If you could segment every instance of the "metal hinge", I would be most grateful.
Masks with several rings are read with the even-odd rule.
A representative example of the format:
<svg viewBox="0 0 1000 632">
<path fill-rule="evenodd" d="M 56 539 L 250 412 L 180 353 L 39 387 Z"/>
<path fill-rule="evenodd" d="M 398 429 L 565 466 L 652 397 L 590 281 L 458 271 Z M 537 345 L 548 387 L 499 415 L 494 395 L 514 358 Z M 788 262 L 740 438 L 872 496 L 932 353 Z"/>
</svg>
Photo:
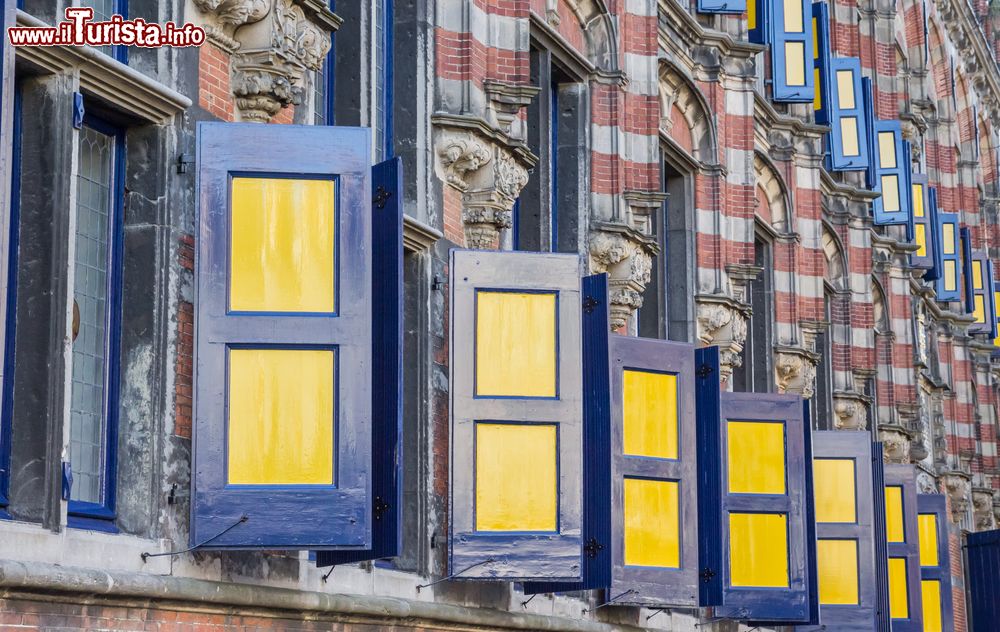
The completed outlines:
<svg viewBox="0 0 1000 632">
<path fill-rule="evenodd" d="M 388 511 L 391 506 L 380 497 L 375 497 L 373 504 L 373 515 L 375 520 L 380 520 L 384 512 Z"/>
<path fill-rule="evenodd" d="M 702 364 L 697 370 L 696 374 L 700 378 L 704 379 L 711 375 L 713 371 L 713 367 L 708 364 Z"/>
<path fill-rule="evenodd" d="M 583 301 L 582 305 L 583 309 L 587 314 L 592 313 L 595 308 L 600 305 L 600 301 L 595 298 L 590 296 L 586 296 Z"/>
<path fill-rule="evenodd" d="M 588 557 L 592 558 L 596 558 L 599 552 L 604 549 L 604 545 L 600 544 L 596 539 L 592 537 L 587 542 L 583 548 Z"/>
<path fill-rule="evenodd" d="M 384 188 L 383 186 L 379 185 L 376 189 L 373 199 L 374 204 L 379 210 L 384 209 L 387 201 L 392 197 L 392 193 Z"/>
<path fill-rule="evenodd" d="M 699 574 L 699 576 L 703 582 L 707 583 L 711 581 L 717 573 L 710 568 L 706 567 Z"/>
</svg>

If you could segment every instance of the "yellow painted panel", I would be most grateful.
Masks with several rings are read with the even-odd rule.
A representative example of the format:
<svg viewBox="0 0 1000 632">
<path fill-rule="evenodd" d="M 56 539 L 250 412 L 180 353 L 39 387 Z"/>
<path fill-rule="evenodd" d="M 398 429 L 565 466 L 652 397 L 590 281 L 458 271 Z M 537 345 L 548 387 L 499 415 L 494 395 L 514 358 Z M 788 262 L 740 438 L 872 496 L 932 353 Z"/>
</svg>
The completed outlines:
<svg viewBox="0 0 1000 632">
<path fill-rule="evenodd" d="M 792 33 L 800 33 L 804 32 L 804 20 L 801 0 L 783 0 L 783 10 L 784 16 L 783 21 L 784 27 L 784 31 Z"/>
<path fill-rule="evenodd" d="M 527 293 L 478 291 L 476 310 L 476 394 L 482 396 L 552 397 L 556 395 L 557 332 L 556 293 Z"/>
<path fill-rule="evenodd" d="M 920 556 L 920 566 L 931 567 L 939 566 L 938 536 L 938 531 L 937 518 L 936 514 L 918 514 L 918 525 Z"/>
<path fill-rule="evenodd" d="M 941 586 L 939 581 L 935 580 L 922 580 L 921 583 L 923 622 L 923 632 L 943 632 L 942 619 L 942 613 Z"/>
<path fill-rule="evenodd" d="M 329 350 L 282 349 L 231 349 L 229 353 L 228 470 L 228 483 L 236 485 L 296 485 L 315 484 L 332 485 L 334 481 L 334 419 L 335 351 Z"/>
<path fill-rule="evenodd" d="M 677 375 L 633 370 L 625 370 L 623 378 L 623 450 L 626 455 L 671 459 L 678 457 Z"/>
<path fill-rule="evenodd" d="M 840 122 L 841 141 L 844 155 L 848 157 L 858 156 L 860 153 L 860 142 L 856 117 L 841 117 Z"/>
<path fill-rule="evenodd" d="M 953 223 L 942 224 L 943 248 L 943 254 L 948 255 L 952 255 L 956 253 L 955 240 L 955 229 Z"/>
<path fill-rule="evenodd" d="M 879 154 L 879 167 L 885 169 L 892 169 L 896 168 L 896 156 L 895 135 L 891 132 L 879 132 L 878 136 Z"/>
<path fill-rule="evenodd" d="M 944 279 L 945 289 L 949 291 L 955 291 L 957 288 L 957 263 L 953 260 L 946 260 L 944 263 Z"/>
<path fill-rule="evenodd" d="M 918 246 L 916 253 L 917 256 L 924 257 L 928 256 L 927 247 L 926 226 L 923 224 L 914 224 L 915 232 L 915 241 Z"/>
<path fill-rule="evenodd" d="M 558 469 L 557 464 L 557 428 L 551 424 L 506 424 L 476 423 L 475 485 L 475 522 L 477 531 L 555 531 L 557 524 Z"/>
<path fill-rule="evenodd" d="M 902 492 L 902 487 L 896 486 L 887 486 L 885 489 L 887 541 L 891 543 L 898 543 L 905 542 L 904 516 Z"/>
<path fill-rule="evenodd" d="M 816 521 L 820 523 L 856 523 L 856 490 L 855 463 L 853 459 L 814 459 L 814 477 Z"/>
<path fill-rule="evenodd" d="M 889 558 L 888 563 L 889 586 L 890 592 L 890 617 L 893 619 L 909 619 L 909 608 L 907 586 L 907 571 L 905 558 Z"/>
<path fill-rule="evenodd" d="M 748 30 L 752 30 L 756 29 L 756 0 L 748 0 L 747 7 L 747 18 Z"/>
<path fill-rule="evenodd" d="M 986 322 L 984 297 L 980 294 L 976 294 L 974 297 L 974 309 L 973 314 L 976 323 L 983 324 Z"/>
<path fill-rule="evenodd" d="M 231 204 L 230 306 L 232 311 L 332 313 L 336 310 L 336 240 L 335 184 L 332 180 L 236 177 L 232 179 Z"/>
<path fill-rule="evenodd" d="M 784 494 L 786 490 L 785 483 L 785 457 L 784 424 L 779 422 L 728 421 L 727 425 L 728 431 L 728 484 L 730 493 L 773 494 Z"/>
<path fill-rule="evenodd" d="M 819 59 L 819 50 L 820 44 L 818 34 L 818 21 L 816 17 L 813 17 L 811 21 L 813 41 L 813 57 L 814 61 Z M 817 80 L 816 85 L 818 90 L 819 83 Z M 817 77 L 819 73 L 817 69 Z"/>
<path fill-rule="evenodd" d="M 822 93 L 820 77 L 820 69 L 815 67 L 813 72 L 814 76 L 814 99 L 813 101 L 814 111 L 820 110 L 822 106 Z"/>
<path fill-rule="evenodd" d="M 806 68 L 805 45 L 803 42 L 785 42 L 785 55 L 786 53 L 785 65 L 786 83 L 790 86 L 806 86 Z"/>
<path fill-rule="evenodd" d="M 914 216 L 920 218 L 924 217 L 925 210 L 924 205 L 924 191 L 923 184 L 918 183 L 912 185 L 913 206 Z"/>
<path fill-rule="evenodd" d="M 820 603 L 824 605 L 855 605 L 859 603 L 858 553 L 857 541 L 852 539 L 839 540 L 819 539 L 817 543 L 819 590 Z"/>
<path fill-rule="evenodd" d="M 787 515 L 781 514 L 730 513 L 730 585 L 737 587 L 741 586 L 754 587 L 789 587 L 787 535 Z"/>
<path fill-rule="evenodd" d="M 973 285 L 974 289 L 979 290 L 983 289 L 983 262 L 975 259 L 973 262 L 972 274 L 973 278 Z"/>
<path fill-rule="evenodd" d="M 678 482 L 628 478 L 624 478 L 624 556 L 626 565 L 671 568 L 680 568 L 679 486 Z"/>
<path fill-rule="evenodd" d="M 841 109 L 854 109 L 856 106 L 856 97 L 854 90 L 853 72 L 849 70 L 838 70 L 836 75 L 838 94 L 838 104 Z"/>
<path fill-rule="evenodd" d="M 898 176 L 894 175 L 881 175 L 881 185 L 883 206 L 883 210 L 890 213 L 900 211 L 900 201 Z"/>
</svg>

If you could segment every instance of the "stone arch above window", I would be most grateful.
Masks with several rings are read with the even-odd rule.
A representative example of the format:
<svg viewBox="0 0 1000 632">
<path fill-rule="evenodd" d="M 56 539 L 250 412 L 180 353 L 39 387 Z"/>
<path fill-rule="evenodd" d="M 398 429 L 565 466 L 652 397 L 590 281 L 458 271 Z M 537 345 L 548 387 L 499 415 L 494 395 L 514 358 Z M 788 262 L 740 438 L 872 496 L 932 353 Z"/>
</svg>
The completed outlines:
<svg viewBox="0 0 1000 632">
<path fill-rule="evenodd" d="M 890 317 L 885 294 L 880 283 L 873 277 L 872 284 L 873 325 L 876 333 L 890 333 Z"/>
<path fill-rule="evenodd" d="M 673 140 L 696 159 L 707 164 L 717 164 L 717 156 L 715 132 L 711 112 L 703 96 L 694 84 L 669 63 L 661 63 L 659 76 L 660 86 L 660 127 Z"/>
<path fill-rule="evenodd" d="M 755 153 L 754 168 L 757 181 L 757 192 L 758 203 L 757 213 L 760 219 L 766 223 L 775 231 L 781 233 L 790 232 L 792 228 L 789 211 L 790 207 L 788 191 L 779 173 L 770 161 L 760 153 Z"/>
<path fill-rule="evenodd" d="M 839 238 L 831 228 L 824 223 L 822 231 L 822 246 L 826 259 L 826 265 L 825 280 L 836 290 L 843 290 L 848 289 L 848 269 L 845 254 Z"/>
<path fill-rule="evenodd" d="M 557 26 L 567 12 L 575 18 L 582 33 L 586 49 L 582 51 L 593 65 L 601 71 L 614 71 L 618 69 L 617 39 L 613 21 L 605 0 L 543 0 L 550 25 Z"/>
</svg>

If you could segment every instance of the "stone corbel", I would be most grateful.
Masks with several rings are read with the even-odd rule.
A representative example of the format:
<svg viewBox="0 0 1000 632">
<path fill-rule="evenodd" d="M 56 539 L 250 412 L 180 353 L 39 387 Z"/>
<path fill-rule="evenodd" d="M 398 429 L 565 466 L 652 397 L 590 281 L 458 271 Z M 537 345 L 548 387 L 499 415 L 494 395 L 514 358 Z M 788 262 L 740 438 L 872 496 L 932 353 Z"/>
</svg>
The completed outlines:
<svg viewBox="0 0 1000 632">
<path fill-rule="evenodd" d="M 960 524 L 966 515 L 971 504 L 971 476 L 963 471 L 951 471 L 940 474 L 944 490 L 948 496 L 951 504 L 952 520 L 955 524 Z"/>
<path fill-rule="evenodd" d="M 918 469 L 916 479 L 917 494 L 935 494 L 939 493 L 938 487 L 936 481 L 932 475 L 925 471 Z"/>
<path fill-rule="evenodd" d="M 284 107 L 300 103 L 306 72 L 319 70 L 331 46 L 330 33 L 338 29 L 342 20 L 321 0 L 194 0 L 197 7 L 216 23 L 208 29 L 214 41 L 234 55 L 232 61 L 232 90 L 242 121 L 267 122 Z"/>
<path fill-rule="evenodd" d="M 974 526 L 977 531 L 982 531 L 995 529 L 997 524 L 993 511 L 994 505 L 994 490 L 987 488 L 981 488 L 977 487 L 972 489 L 972 502 Z"/>
<path fill-rule="evenodd" d="M 815 391 L 815 382 L 818 359 L 815 354 L 805 350 L 793 347 L 778 347 L 775 354 L 775 383 L 779 393 L 799 393 L 805 398 L 811 398 Z"/>
<path fill-rule="evenodd" d="M 662 192 L 631 190 L 625 190 L 622 196 L 626 203 L 627 209 L 626 223 L 631 226 L 642 235 L 652 236 L 655 231 L 653 219 L 663 206 L 664 201 L 668 198 L 669 194 Z"/>
<path fill-rule="evenodd" d="M 489 112 L 487 119 L 491 124 L 495 125 L 505 133 L 520 138 L 520 134 L 512 134 L 512 126 L 522 108 L 528 106 L 541 89 L 537 86 L 521 85 L 495 80 L 484 80 L 483 89 L 489 102 Z"/>
<path fill-rule="evenodd" d="M 749 311 L 729 297 L 708 295 L 697 297 L 697 334 L 700 343 L 706 346 L 717 345 L 720 349 L 720 381 L 727 385 L 734 370 L 742 365 L 742 353 L 746 339 Z"/>
<path fill-rule="evenodd" d="M 525 155 L 515 153 L 511 148 L 495 139 L 485 137 L 470 130 L 458 130 L 439 128 L 435 148 L 437 174 L 447 184 L 462 193 L 462 217 L 467 247 L 477 249 L 494 248 L 498 243 L 501 231 L 511 227 L 511 216 L 514 203 L 528 179 L 528 168 L 533 164 L 525 162 Z"/>
<path fill-rule="evenodd" d="M 863 430 L 867 428 L 867 409 L 864 397 L 856 393 L 838 392 L 833 395 L 834 428 L 838 430 Z"/>
<path fill-rule="evenodd" d="M 910 451 L 911 433 L 906 429 L 901 426 L 893 424 L 883 424 L 879 426 L 879 439 L 883 444 L 883 458 L 886 463 L 897 464 L 906 464 L 910 463 Z"/>
<path fill-rule="evenodd" d="M 593 274 L 608 273 L 610 308 L 610 326 L 613 331 L 620 330 L 628 324 L 635 312 L 643 303 L 643 293 L 650 279 L 652 259 L 657 253 L 656 242 L 623 224 L 594 223 L 589 243 L 590 267 Z"/>
</svg>

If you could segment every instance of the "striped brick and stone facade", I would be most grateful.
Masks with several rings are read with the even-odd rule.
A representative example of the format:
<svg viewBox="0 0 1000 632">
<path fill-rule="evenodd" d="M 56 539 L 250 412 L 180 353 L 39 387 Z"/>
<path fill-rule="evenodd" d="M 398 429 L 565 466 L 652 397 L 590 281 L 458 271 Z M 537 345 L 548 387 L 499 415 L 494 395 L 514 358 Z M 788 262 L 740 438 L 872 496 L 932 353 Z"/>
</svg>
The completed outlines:
<svg viewBox="0 0 1000 632">
<path fill-rule="evenodd" d="M 526 598 L 515 584 L 428 583 L 447 575 L 448 461 L 448 249 L 546 249 L 581 254 L 581 272 L 609 273 L 612 327 L 620 335 L 654 336 L 720 347 L 726 389 L 798 393 L 813 400 L 819 426 L 828 429 L 870 429 L 884 444 L 886 462 L 917 464 L 919 491 L 946 493 L 950 501 L 956 630 L 965 630 L 961 532 L 994 529 L 1000 520 L 999 365 L 991 359 L 994 342 L 966 334 L 972 320 L 957 303 L 941 303 L 911 265 L 904 227 L 874 227 L 863 172 L 827 172 L 823 160 L 823 128 L 814 123 L 812 105 L 772 102 L 767 49 L 748 42 L 745 16 L 698 14 L 689 0 L 395 0 L 392 23 L 391 144 L 406 169 L 405 495 L 403 556 L 394 561 L 316 569 L 305 553 L 259 552 L 199 553 L 144 559 L 140 553 L 174 551 L 187 542 L 192 433 L 194 176 L 182 166 L 192 150 L 197 120 L 311 124 L 319 104 L 311 98 L 329 50 L 337 62 L 332 103 L 338 125 L 375 126 L 372 0 L 325 2 L 314 0 L 192 0 L 183 4 L 132 0 L 129 13 L 153 21 L 195 22 L 208 29 L 208 42 L 200 48 L 144 51 L 129 57 L 130 83 L 112 82 L 116 66 L 58 52 L 17 51 L 15 69 L 27 99 L 58 124 L 36 139 L 40 147 L 70 142 L 71 94 L 108 76 L 107 101 L 130 121 L 129 210 L 125 281 L 155 291 L 128 290 L 122 379 L 144 386 L 124 390 L 121 405 L 134 415 L 119 440 L 130 457 L 119 469 L 120 534 L 68 530 L 56 474 L 64 444 L 59 365 L 31 366 L 31 427 L 50 433 L 14 451 L 39 472 L 10 505 L 15 520 L 0 522 L 0 629 L 288 630 L 737 630 L 702 613 L 609 606 L 595 593 Z M 959 212 L 975 243 L 1000 264 L 1000 32 L 985 3 L 954 0 L 830 0 L 832 53 L 858 57 L 874 85 L 877 117 L 902 120 L 915 171 L 926 173 L 944 211 Z M 39 347 L 60 355 L 68 311 L 55 304 L 40 314 L 32 335 L 53 337 Z M 56 20 L 66 2 L 26 0 L 16 19 L 25 25 Z M 296 25 L 298 38 L 271 39 L 271 29 Z M 59 167 L 72 173 L 72 159 L 64 148 Z M 49 267 L 25 271 L 49 283 Z"/>
</svg>

